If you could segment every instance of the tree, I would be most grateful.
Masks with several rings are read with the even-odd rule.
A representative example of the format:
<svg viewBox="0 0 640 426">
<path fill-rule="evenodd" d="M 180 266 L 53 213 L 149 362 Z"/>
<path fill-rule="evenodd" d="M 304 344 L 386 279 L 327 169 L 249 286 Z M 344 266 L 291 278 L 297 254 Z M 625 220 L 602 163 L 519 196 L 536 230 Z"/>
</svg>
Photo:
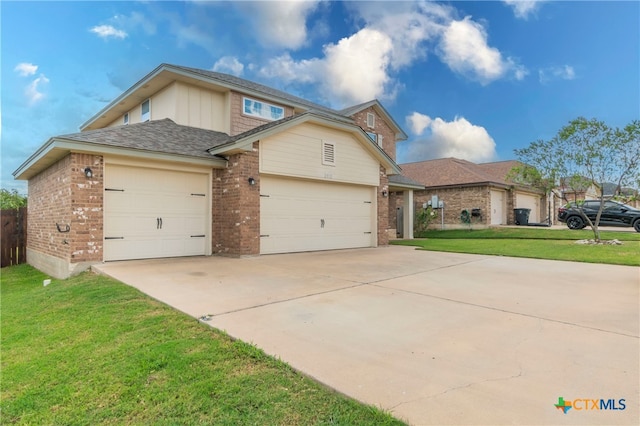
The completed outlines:
<svg viewBox="0 0 640 426">
<path fill-rule="evenodd" d="M 15 209 L 21 207 L 27 206 L 27 197 L 21 195 L 14 189 L 10 191 L 6 189 L 0 189 L 0 209 Z"/>
<path fill-rule="evenodd" d="M 517 176 L 514 180 L 544 189 L 548 194 L 561 183 L 576 191 L 581 191 L 592 185 L 599 191 L 600 208 L 593 223 L 581 210 L 584 221 L 593 229 L 595 241 L 600 241 L 599 222 L 605 202 L 603 188 L 605 183 L 612 182 L 617 186 L 617 194 L 623 187 L 637 185 L 640 180 L 640 120 L 635 120 L 621 129 L 608 127 L 604 122 L 594 119 L 589 120 L 579 117 L 560 129 L 556 136 L 547 141 L 541 140 L 531 143 L 527 148 L 515 150 L 517 158 L 527 165 L 512 171 Z"/>
</svg>

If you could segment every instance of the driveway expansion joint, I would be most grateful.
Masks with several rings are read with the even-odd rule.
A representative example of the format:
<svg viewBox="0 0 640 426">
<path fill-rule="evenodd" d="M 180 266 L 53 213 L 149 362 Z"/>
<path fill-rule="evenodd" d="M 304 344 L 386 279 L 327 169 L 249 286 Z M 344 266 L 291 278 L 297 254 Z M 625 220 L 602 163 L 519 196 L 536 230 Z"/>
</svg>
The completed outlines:
<svg viewBox="0 0 640 426">
<path fill-rule="evenodd" d="M 495 311 L 515 315 L 566 325 L 601 332 L 628 337 L 636 339 L 640 339 L 640 336 L 594 327 L 579 324 L 571 322 L 538 316 L 489 306 L 448 298 L 440 296 L 392 287 L 387 287 L 379 283 L 387 280 L 382 280 L 370 285 L 390 290 L 431 298 L 438 299 L 444 301 L 456 303 Z"/>
</svg>

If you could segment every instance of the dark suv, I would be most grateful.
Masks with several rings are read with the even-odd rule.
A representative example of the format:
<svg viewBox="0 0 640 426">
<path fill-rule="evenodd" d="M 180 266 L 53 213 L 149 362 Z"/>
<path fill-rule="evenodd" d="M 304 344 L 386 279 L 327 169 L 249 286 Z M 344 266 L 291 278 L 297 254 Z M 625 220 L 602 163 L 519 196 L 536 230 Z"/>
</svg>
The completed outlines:
<svg viewBox="0 0 640 426">
<path fill-rule="evenodd" d="M 636 232 L 640 232 L 640 210 L 634 208 L 614 201 L 605 201 L 599 224 L 599 226 L 610 226 L 629 227 L 633 226 Z M 581 214 L 580 209 L 574 201 L 558 210 L 558 218 L 561 222 L 565 222 L 569 229 L 583 229 L 588 223 Z M 581 206 L 583 212 L 592 222 L 595 221 L 600 205 L 600 200 L 586 200 Z"/>
</svg>

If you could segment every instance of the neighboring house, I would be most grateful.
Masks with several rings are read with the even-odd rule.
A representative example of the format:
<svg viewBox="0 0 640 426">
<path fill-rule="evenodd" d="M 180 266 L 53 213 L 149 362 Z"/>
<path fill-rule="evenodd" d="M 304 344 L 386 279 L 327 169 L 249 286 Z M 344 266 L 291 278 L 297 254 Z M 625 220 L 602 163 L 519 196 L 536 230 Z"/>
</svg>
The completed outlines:
<svg viewBox="0 0 640 426">
<path fill-rule="evenodd" d="M 560 185 L 555 190 L 556 193 L 561 199 L 564 204 L 581 200 L 589 199 L 596 199 L 600 197 L 600 190 L 598 186 L 592 183 L 588 183 L 588 178 L 582 178 L 573 182 L 567 178 L 560 178 Z"/>
<path fill-rule="evenodd" d="M 403 193 L 406 227 L 412 226 L 413 210 L 412 191 L 423 186 L 399 176 L 401 170 L 395 162 L 396 143 L 408 137 L 377 100 L 338 111 L 235 76 L 163 63 L 82 125 L 79 133 L 52 137 L 13 173 L 17 179 L 28 180 L 29 196 L 27 262 L 54 276 L 63 278 L 81 271 L 100 261 L 220 254 L 235 256 L 379 246 L 387 244 L 389 232 L 395 233 L 395 210 L 393 224 L 389 224 L 389 193 Z"/>
<path fill-rule="evenodd" d="M 416 208 L 421 208 L 425 205 L 432 205 L 435 200 L 442 202 L 443 207 L 437 211 L 441 218 L 431 225 L 439 228 L 444 213 L 444 224 L 446 228 L 465 226 L 462 220 L 463 211 L 468 212 L 471 223 L 485 226 L 498 225 L 511 225 L 515 223 L 514 208 L 530 208 L 529 222 L 541 222 L 547 218 L 549 207 L 542 192 L 533 188 L 515 185 L 507 179 L 512 168 L 521 164 L 516 161 L 507 161 L 477 164 L 464 160 L 453 158 L 444 158 L 401 165 L 403 175 L 426 186 L 424 190 L 416 190 L 413 195 Z M 404 208 L 394 196 L 390 203 L 400 210 Z"/>
<path fill-rule="evenodd" d="M 599 199 L 602 193 L 604 199 L 610 199 L 615 198 L 619 201 L 636 208 L 640 207 L 640 201 L 638 198 L 638 191 L 632 188 L 627 187 L 619 188 L 617 184 L 608 182 L 601 185 L 597 185 L 593 183 L 588 184 L 584 184 L 582 188 L 576 188 L 576 185 L 570 185 L 566 179 L 561 179 L 560 184 L 554 191 L 558 199 L 557 203 L 560 207 L 571 202 Z"/>
</svg>

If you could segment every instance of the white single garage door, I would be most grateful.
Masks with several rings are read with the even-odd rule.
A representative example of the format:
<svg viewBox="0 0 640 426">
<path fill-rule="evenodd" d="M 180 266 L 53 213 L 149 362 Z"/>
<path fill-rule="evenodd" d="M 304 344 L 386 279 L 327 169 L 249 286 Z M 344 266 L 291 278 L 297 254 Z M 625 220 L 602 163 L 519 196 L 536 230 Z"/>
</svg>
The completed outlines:
<svg viewBox="0 0 640 426">
<path fill-rule="evenodd" d="M 260 218 L 260 252 L 264 254 L 366 247 L 376 246 L 377 241 L 375 214 L 375 187 L 269 177 L 261 177 Z"/>
<path fill-rule="evenodd" d="M 209 180 L 207 173 L 195 173 L 106 164 L 105 170 L 104 215 L 104 261 L 199 255 L 206 255 L 206 246 L 210 243 L 207 224 L 210 209 Z"/>
<path fill-rule="evenodd" d="M 506 223 L 505 214 L 506 195 L 505 191 L 493 190 L 490 191 L 491 199 L 491 225 L 501 225 Z"/>
<path fill-rule="evenodd" d="M 540 203 L 540 197 L 535 195 L 526 194 L 520 193 L 516 193 L 516 208 L 527 208 L 531 210 L 529 217 L 529 222 L 533 223 L 537 223 L 541 220 L 539 219 Z"/>
</svg>

